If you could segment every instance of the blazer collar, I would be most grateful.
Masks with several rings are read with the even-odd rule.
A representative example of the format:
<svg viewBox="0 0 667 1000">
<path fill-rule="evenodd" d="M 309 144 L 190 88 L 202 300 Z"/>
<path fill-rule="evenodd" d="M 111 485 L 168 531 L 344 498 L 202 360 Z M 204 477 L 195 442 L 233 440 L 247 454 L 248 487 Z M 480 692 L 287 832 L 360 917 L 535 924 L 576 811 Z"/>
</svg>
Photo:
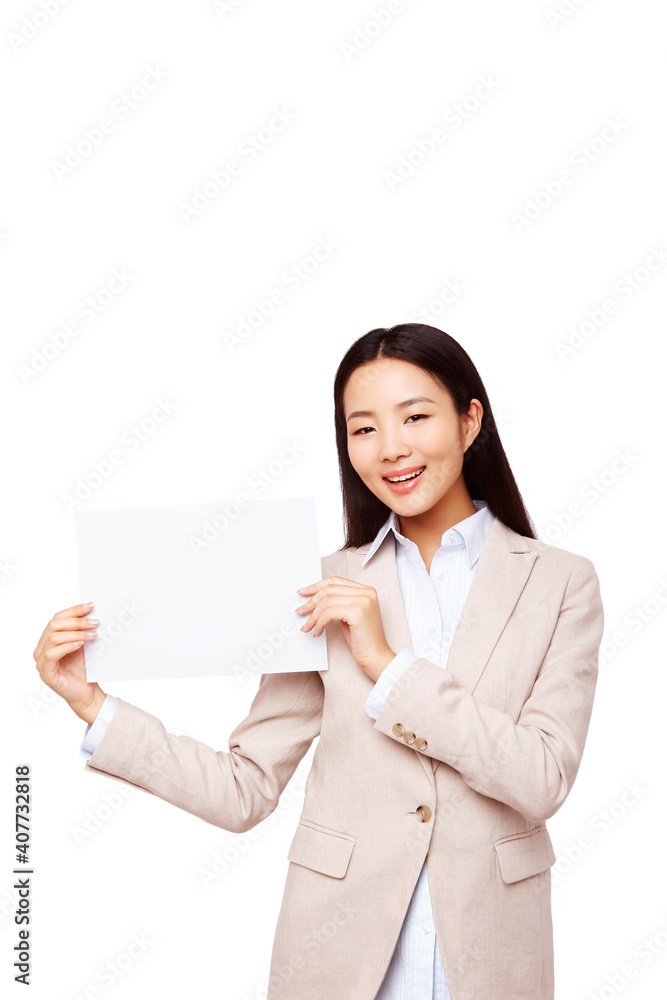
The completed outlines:
<svg viewBox="0 0 667 1000">
<path fill-rule="evenodd" d="M 467 597 L 449 651 L 446 669 L 460 685 L 473 694 L 487 663 L 524 587 L 539 552 L 529 544 L 531 540 L 512 530 L 496 517 L 486 535 Z M 405 649 L 414 652 L 400 589 L 396 561 L 394 533 L 388 528 L 370 560 L 365 560 L 373 543 L 369 542 L 358 548 L 346 550 L 347 560 L 344 575 L 376 589 L 388 645 L 396 652 Z M 440 762 L 418 752 L 417 756 L 431 778 Z"/>
</svg>

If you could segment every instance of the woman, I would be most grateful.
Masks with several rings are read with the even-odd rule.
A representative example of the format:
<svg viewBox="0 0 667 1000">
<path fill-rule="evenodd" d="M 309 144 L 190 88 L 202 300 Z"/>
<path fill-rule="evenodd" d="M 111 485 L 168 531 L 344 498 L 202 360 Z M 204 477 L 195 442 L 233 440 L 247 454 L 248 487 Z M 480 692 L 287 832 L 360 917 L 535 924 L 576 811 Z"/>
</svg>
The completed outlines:
<svg viewBox="0 0 667 1000">
<path fill-rule="evenodd" d="M 248 715 L 229 736 L 229 751 L 215 751 L 190 737 L 168 734 L 156 717 L 86 682 L 83 645 L 97 623 L 82 604 L 59 612 L 46 627 L 34 654 L 41 677 L 89 724 L 82 747 L 89 769 L 136 785 L 228 831 L 247 831 L 268 815 L 315 737 L 319 737 L 294 838 L 273 948 L 268 998 L 335 1000 L 554 1000 L 550 873 L 555 857 L 546 823 L 567 798 L 580 766 L 592 708 L 603 619 L 598 577 L 590 560 L 537 540 L 499 439 L 484 386 L 468 354 L 448 334 L 430 326 L 410 323 L 368 332 L 349 348 L 334 379 L 334 411 L 346 533 L 344 547 L 322 558 L 322 578 L 302 588 L 303 631 L 326 632 L 328 670 L 263 675 Z"/>
</svg>

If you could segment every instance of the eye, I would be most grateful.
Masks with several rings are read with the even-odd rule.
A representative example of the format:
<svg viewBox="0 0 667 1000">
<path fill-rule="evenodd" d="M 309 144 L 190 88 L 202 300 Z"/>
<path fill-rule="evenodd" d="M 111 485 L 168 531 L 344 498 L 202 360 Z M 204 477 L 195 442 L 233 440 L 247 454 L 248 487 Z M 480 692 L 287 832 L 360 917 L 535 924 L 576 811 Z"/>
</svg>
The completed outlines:
<svg viewBox="0 0 667 1000">
<path fill-rule="evenodd" d="M 428 417 L 428 415 L 422 414 L 414 414 L 407 418 L 406 422 L 413 420 L 415 418 L 419 419 Z M 357 431 L 353 432 L 352 436 L 358 435 L 368 430 L 372 430 L 372 427 L 365 427 L 363 428 L 359 428 Z"/>
</svg>

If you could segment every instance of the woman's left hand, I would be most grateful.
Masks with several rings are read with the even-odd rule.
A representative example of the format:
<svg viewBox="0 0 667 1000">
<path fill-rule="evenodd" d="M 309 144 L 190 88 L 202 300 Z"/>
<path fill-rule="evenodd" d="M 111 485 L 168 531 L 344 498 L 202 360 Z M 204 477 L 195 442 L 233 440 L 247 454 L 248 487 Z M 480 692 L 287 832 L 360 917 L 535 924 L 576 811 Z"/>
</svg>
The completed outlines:
<svg viewBox="0 0 667 1000">
<path fill-rule="evenodd" d="M 300 614 L 311 612 L 310 616 L 302 627 L 302 631 L 307 632 L 314 626 L 313 636 L 321 635 L 326 625 L 333 621 L 340 621 L 343 634 L 356 661 L 372 681 L 376 681 L 384 669 L 396 654 L 388 645 L 385 635 L 375 588 L 344 578 L 332 576 L 296 591 L 309 599 L 295 611 Z"/>
</svg>

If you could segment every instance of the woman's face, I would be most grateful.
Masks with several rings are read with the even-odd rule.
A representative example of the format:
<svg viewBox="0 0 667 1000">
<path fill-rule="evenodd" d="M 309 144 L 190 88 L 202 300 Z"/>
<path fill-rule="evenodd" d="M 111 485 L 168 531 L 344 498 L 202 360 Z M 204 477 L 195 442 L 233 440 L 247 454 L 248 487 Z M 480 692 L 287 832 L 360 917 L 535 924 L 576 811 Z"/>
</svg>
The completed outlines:
<svg viewBox="0 0 667 1000">
<path fill-rule="evenodd" d="M 468 414 L 459 417 L 448 393 L 427 373 L 412 363 L 392 358 L 382 358 L 358 367 L 349 378 L 343 394 L 343 404 L 347 428 L 348 455 L 355 470 L 371 492 L 398 515 L 413 516 L 429 510 L 448 493 L 455 484 L 467 494 L 462 475 L 463 455 L 480 430 L 483 410 L 480 400 L 472 400 Z M 385 478 L 415 472 L 424 469 L 420 475 L 393 486 Z M 416 397 L 426 397 L 411 402 Z"/>
</svg>

